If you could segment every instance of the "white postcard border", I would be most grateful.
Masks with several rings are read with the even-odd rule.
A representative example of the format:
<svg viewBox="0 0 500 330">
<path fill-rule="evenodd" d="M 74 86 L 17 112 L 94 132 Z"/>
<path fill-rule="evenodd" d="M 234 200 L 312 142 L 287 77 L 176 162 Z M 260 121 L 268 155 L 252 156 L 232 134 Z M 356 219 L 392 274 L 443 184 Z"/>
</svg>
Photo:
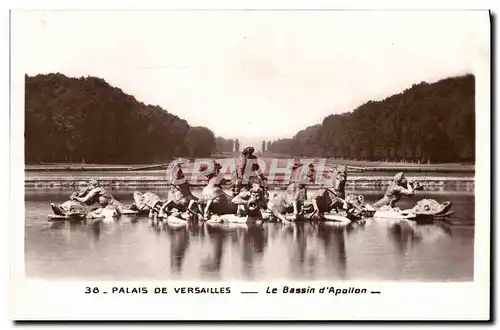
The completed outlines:
<svg viewBox="0 0 500 330">
<path fill-rule="evenodd" d="M 361 320 L 397 319 L 426 320 L 430 319 L 449 320 L 469 319 L 484 320 L 489 318 L 490 230 L 491 215 L 490 210 L 490 137 L 490 29 L 485 18 L 485 26 L 479 26 L 482 45 L 476 60 L 476 179 L 474 281 L 462 283 L 414 283 L 388 282 L 366 283 L 357 281 L 313 282 L 282 281 L 278 282 L 122 282 L 118 283 L 82 281 L 76 282 L 66 281 L 56 282 L 24 278 L 24 151 L 24 80 L 23 61 L 34 55 L 14 52 L 18 46 L 13 26 L 11 45 L 12 49 L 11 76 L 12 85 L 11 114 L 11 167 L 9 228 L 11 251 L 11 319 L 71 319 L 75 320 L 92 319 L 139 319 L 179 320 L 240 319 Z M 210 287 L 231 287 L 232 295 L 183 295 L 169 294 L 164 296 L 151 294 L 145 295 L 85 295 L 85 288 L 95 286 L 102 288 L 115 286 L 144 287 L 153 288 L 157 286 L 170 288 L 185 286 Z M 324 286 L 367 288 L 380 291 L 381 295 L 352 296 L 310 295 L 269 295 L 263 294 L 268 286 L 280 288 L 286 285 L 293 287 L 310 286 L 318 288 Z M 259 291 L 258 295 L 252 296 L 240 294 L 239 291 Z"/>
</svg>

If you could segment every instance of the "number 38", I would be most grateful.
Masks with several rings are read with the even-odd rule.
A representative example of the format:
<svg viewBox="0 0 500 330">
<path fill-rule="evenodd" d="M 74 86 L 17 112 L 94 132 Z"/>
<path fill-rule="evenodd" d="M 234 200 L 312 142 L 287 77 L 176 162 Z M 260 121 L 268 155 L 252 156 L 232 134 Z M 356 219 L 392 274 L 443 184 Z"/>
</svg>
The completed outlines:
<svg viewBox="0 0 500 330">
<path fill-rule="evenodd" d="M 86 287 L 85 292 L 87 294 L 94 293 L 96 293 L 94 294 L 99 293 L 99 289 L 97 287 L 89 288 L 91 287 Z"/>
</svg>

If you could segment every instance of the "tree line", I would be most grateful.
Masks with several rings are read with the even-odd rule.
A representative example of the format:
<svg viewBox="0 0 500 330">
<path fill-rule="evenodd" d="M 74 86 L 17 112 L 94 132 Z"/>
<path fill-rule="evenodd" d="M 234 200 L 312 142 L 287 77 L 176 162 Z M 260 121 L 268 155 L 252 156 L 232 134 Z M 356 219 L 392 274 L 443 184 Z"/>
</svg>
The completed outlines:
<svg viewBox="0 0 500 330">
<path fill-rule="evenodd" d="M 469 75 L 447 78 L 431 84 L 424 82 L 416 84 L 400 93 L 379 101 L 370 101 L 347 113 L 329 115 L 319 124 L 305 128 L 292 137 L 273 141 L 267 151 L 305 157 L 322 157 L 377 161 L 400 161 L 424 163 L 451 162 L 475 162 L 475 80 L 473 75 Z"/>
<path fill-rule="evenodd" d="M 262 153 L 266 152 L 270 152 L 272 141 L 267 141 L 263 140 L 261 146 L 261 151 Z"/>
<path fill-rule="evenodd" d="M 228 153 L 239 152 L 240 150 L 240 144 L 238 139 L 226 139 L 222 137 L 217 137 L 216 140 L 216 148 L 217 152 L 221 153 L 224 152 Z"/>
<path fill-rule="evenodd" d="M 174 157 L 207 157 L 216 152 L 240 152 L 239 140 L 215 136 L 211 130 L 205 127 L 190 126 L 187 121 L 157 106 L 146 105 L 100 78 L 92 77 L 70 78 L 58 73 L 45 75 L 25 76 L 25 158 L 27 163 L 57 162 L 112 163 L 148 163 L 169 160 Z M 381 101 L 369 101 L 351 112 L 329 115 L 319 124 L 305 128 L 292 137 L 273 141 L 262 141 L 262 151 L 305 157 L 325 157 L 381 161 L 440 162 L 471 162 L 475 160 L 475 83 L 473 74 L 459 77 L 447 78 L 432 84 L 423 82 Z"/>
<path fill-rule="evenodd" d="M 239 148 L 239 142 L 218 137 L 208 128 L 199 126 L 190 126 L 187 121 L 158 106 L 144 104 L 121 90 L 108 84 L 105 80 L 94 77 L 70 78 L 58 73 L 45 75 L 25 76 L 25 158 L 27 163 L 58 162 L 139 164 L 161 161 L 168 161 L 174 157 L 208 157 L 214 152 L 232 151 Z"/>
</svg>

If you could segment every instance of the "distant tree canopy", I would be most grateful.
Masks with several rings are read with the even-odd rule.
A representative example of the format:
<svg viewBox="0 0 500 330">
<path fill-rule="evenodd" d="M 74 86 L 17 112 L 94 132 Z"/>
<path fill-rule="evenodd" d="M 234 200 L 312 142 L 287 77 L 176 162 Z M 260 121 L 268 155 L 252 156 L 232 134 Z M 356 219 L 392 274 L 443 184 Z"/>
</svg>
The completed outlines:
<svg viewBox="0 0 500 330">
<path fill-rule="evenodd" d="M 173 157 L 186 156 L 208 156 L 217 149 L 216 140 L 212 131 L 204 127 L 192 127 L 184 120 L 170 113 L 158 106 L 147 105 L 126 94 L 118 88 L 111 86 L 102 79 L 93 77 L 81 78 L 70 78 L 60 74 L 25 76 L 25 158 L 27 163 L 42 162 L 130 163 L 146 163 L 158 161 L 167 161 Z M 233 147 L 228 144 L 224 148 L 229 150 Z"/>
<path fill-rule="evenodd" d="M 234 145 L 235 141 L 232 139 L 226 139 L 222 137 L 217 137 L 216 140 L 216 148 L 218 152 L 227 152 L 232 153 L 234 149 Z"/>
<path fill-rule="evenodd" d="M 274 141 L 268 151 L 299 156 L 316 156 L 378 161 L 445 162 L 471 162 L 475 160 L 475 80 L 473 74 L 441 80 L 432 84 L 424 83 L 416 84 L 402 92 L 377 102 L 369 101 L 351 112 L 326 116 L 322 123 L 307 128 L 297 133 L 293 138 Z"/>
<path fill-rule="evenodd" d="M 192 127 L 184 120 L 157 106 L 147 105 L 126 94 L 118 88 L 111 86 L 102 79 L 93 77 L 70 78 L 60 74 L 25 76 L 25 158 L 27 163 L 50 162 L 123 163 L 148 163 L 168 160 L 179 156 L 205 157 L 214 152 L 240 152 L 239 140 L 228 140 L 222 137 L 215 137 L 212 131 L 205 127 Z M 475 83 L 473 74 L 441 80 L 433 84 L 421 83 L 381 101 L 369 101 L 351 112 L 326 116 L 321 124 L 308 127 L 300 131 L 292 138 L 262 142 L 262 151 L 306 157 L 327 157 L 383 161 L 448 162 L 469 162 L 475 160 Z"/>
<path fill-rule="evenodd" d="M 234 146 L 234 150 L 235 152 L 239 152 L 240 150 L 240 144 L 239 139 L 236 139 L 235 142 Z"/>
<path fill-rule="evenodd" d="M 192 157 L 206 157 L 210 156 L 212 152 L 216 149 L 215 137 L 212 131 L 205 127 L 190 127 L 186 135 L 185 139 L 185 143 L 188 150 L 188 155 Z"/>
<path fill-rule="evenodd" d="M 293 139 L 286 138 L 284 139 L 279 139 L 271 143 L 271 148 L 267 150 L 275 153 L 293 155 L 297 155 L 297 154 L 294 149 L 295 148 L 294 146 Z"/>
</svg>

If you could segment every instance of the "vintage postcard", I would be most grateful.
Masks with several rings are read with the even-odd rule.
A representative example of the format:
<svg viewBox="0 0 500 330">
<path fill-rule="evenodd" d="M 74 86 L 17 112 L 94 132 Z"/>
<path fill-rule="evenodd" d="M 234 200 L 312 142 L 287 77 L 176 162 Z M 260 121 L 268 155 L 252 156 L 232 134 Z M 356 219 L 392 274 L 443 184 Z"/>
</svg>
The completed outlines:
<svg viewBox="0 0 500 330">
<path fill-rule="evenodd" d="M 490 67 L 490 15 L 489 11 L 265 10 L 132 10 L 126 11 L 12 10 L 11 15 L 11 283 L 11 319 L 16 320 L 468 320 L 487 321 L 490 317 Z"/>
</svg>

